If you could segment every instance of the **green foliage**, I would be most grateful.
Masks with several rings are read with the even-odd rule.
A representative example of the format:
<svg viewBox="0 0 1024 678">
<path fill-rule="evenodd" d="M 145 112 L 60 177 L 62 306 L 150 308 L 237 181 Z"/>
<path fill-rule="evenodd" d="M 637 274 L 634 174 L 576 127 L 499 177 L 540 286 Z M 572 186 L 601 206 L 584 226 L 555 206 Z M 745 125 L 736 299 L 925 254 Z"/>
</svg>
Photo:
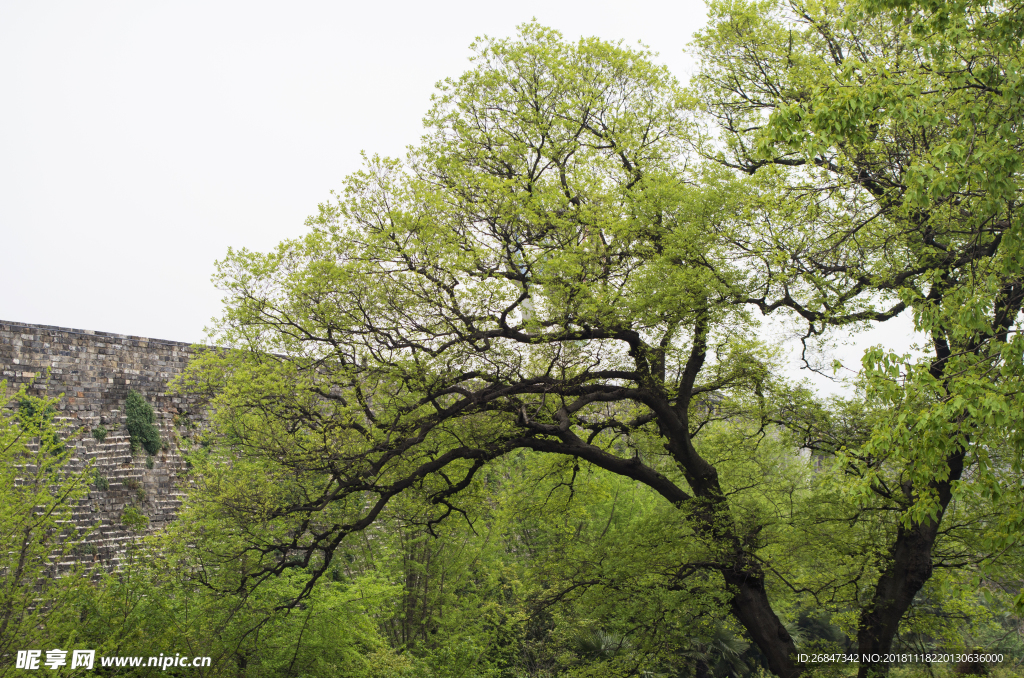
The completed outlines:
<svg viewBox="0 0 1024 678">
<path fill-rule="evenodd" d="M 106 426 L 100 425 L 93 428 L 91 432 L 92 437 L 98 442 L 102 443 L 105 439 L 108 433 Z"/>
<path fill-rule="evenodd" d="M 106 575 L 94 585 L 80 588 L 73 604 L 59 618 L 51 619 L 46 632 L 47 647 L 95 647 L 97 654 L 150 656 L 187 651 L 189 655 L 211 656 L 212 664 L 203 674 L 210 676 L 289 676 L 369 678 L 397 678 L 408 674 L 410 662 L 388 648 L 375 628 L 375 620 L 383 619 L 381 603 L 396 587 L 371 574 L 343 583 L 324 583 L 299 608 L 279 609 L 282 604 L 292 600 L 302 584 L 296 576 L 281 577 L 252 595 L 225 595 L 197 585 L 189 568 L 196 563 L 182 538 L 202 531 L 179 523 L 167 534 L 131 542 L 119 572 Z M 151 669 L 124 670 L 119 675 L 151 675 Z M 142 529 L 138 513 L 134 512 L 132 530 Z M 150 557 L 157 551 L 162 558 Z"/>
<path fill-rule="evenodd" d="M 158 428 L 154 425 L 155 415 L 153 409 L 145 400 L 142 395 L 135 391 L 130 391 L 125 403 L 126 427 L 130 436 L 131 450 L 136 451 L 141 447 L 150 455 L 155 455 L 161 446 L 161 439 Z"/>
<path fill-rule="evenodd" d="M 947 620 L 984 613 L 970 582 L 985 582 L 1005 592 L 1020 587 L 1018 568 L 1024 498 L 1018 481 L 1024 435 L 1018 413 L 1024 406 L 1024 342 L 1019 331 L 1024 290 L 1024 253 L 1020 215 L 1022 141 L 1019 127 L 1006 122 L 1021 118 L 1020 8 L 1006 4 L 870 0 L 864 3 L 726 2 L 713 4 L 709 25 L 695 40 L 704 66 L 694 85 L 694 97 L 718 125 L 693 145 L 705 157 L 749 175 L 751 224 L 737 240 L 749 273 L 763 288 L 752 302 L 766 312 L 783 307 L 795 312 L 806 326 L 805 342 L 907 313 L 927 341 L 914 355 L 899 355 L 879 345 L 865 353 L 859 382 L 864 396 L 856 432 L 846 440 L 829 430 L 839 412 L 826 414 L 808 427 L 808 441 L 836 460 L 823 488 L 835 526 L 856 548 L 827 547 L 848 578 L 845 600 L 875 598 L 844 626 L 857 635 L 860 649 L 888 647 L 896 627 L 878 613 L 902 586 L 905 628 L 958 645 L 971 630 Z M 854 527 L 866 510 L 879 517 L 869 534 L 847 532 L 838 516 Z M 862 590 L 864 572 L 877 583 L 873 592 Z M 915 550 L 918 565 L 906 564 Z"/>
<path fill-rule="evenodd" d="M 145 529 L 148 525 L 149 520 L 136 506 L 129 506 L 124 509 L 121 516 L 120 523 L 126 528 L 133 531 L 140 531 Z M 142 492 L 141 487 L 136 492 Z"/>
<path fill-rule="evenodd" d="M 55 401 L 43 398 L 39 398 L 28 395 L 24 390 L 20 390 L 14 397 L 18 410 L 18 418 L 22 421 L 24 426 L 35 428 L 41 438 L 40 445 L 47 447 L 55 455 L 64 453 L 67 448 L 54 423 L 54 419 L 57 411 Z"/>
<path fill-rule="evenodd" d="M 572 674 L 750 672 L 759 664 L 787 677 L 803 671 L 793 660 L 798 646 L 888 651 L 901 632 L 923 644 L 960 643 L 979 629 L 953 621 L 1005 609 L 1020 555 L 1021 380 L 1021 284 L 1015 129 L 999 131 L 1013 102 L 947 69 L 920 35 L 953 46 L 962 34 L 841 3 L 721 2 L 695 43 L 704 65 L 688 91 L 644 52 L 589 39 L 567 44 L 557 32 L 529 23 L 515 40 L 480 39 L 470 72 L 440 84 L 422 142 L 403 160 L 372 157 L 309 222 L 310 233 L 266 254 L 232 250 L 217 271 L 228 305 L 212 342 L 240 350 L 200 355 L 178 387 L 212 397 L 213 427 L 195 454 L 195 570 L 214 591 L 257 590 L 292 572 L 306 577 L 300 599 L 340 572 L 334 559 L 344 557 L 406 583 L 399 611 L 380 627 L 415 660 L 410 670 L 487 674 L 516 668 Z M 755 313 L 793 312 L 811 349 L 815 338 L 910 312 L 933 343 L 928 358 L 904 358 L 879 349 L 866 354 L 857 398 L 824 402 L 778 377 L 777 352 L 759 340 Z M 464 519 L 507 546 L 502 552 L 451 525 Z M 961 48 L 983 58 L 976 36 Z M 502 474 L 520 477 L 522 500 Z M 975 576 L 994 600 L 978 600 Z M 350 546 L 370 531 L 363 553 Z"/>
<path fill-rule="evenodd" d="M 97 468 L 93 470 L 92 483 L 99 491 L 107 491 L 109 488 L 109 481 L 105 474 L 104 474 Z"/>
<path fill-rule="evenodd" d="M 35 646 L 43 636 L 42 630 L 49 619 L 65 611 L 81 582 L 80 573 L 69 571 L 63 579 L 55 578 L 57 563 L 69 559 L 87 536 L 77 531 L 72 520 L 74 509 L 87 494 L 91 473 L 89 468 L 76 472 L 70 463 L 72 454 L 54 420 L 57 400 L 31 396 L 24 386 L 12 396 L 7 395 L 7 382 L 0 382 L 0 574 L 0 657 L 6 658 L 0 666 L 0 676 L 14 670 L 7 660 L 16 650 Z"/>
</svg>

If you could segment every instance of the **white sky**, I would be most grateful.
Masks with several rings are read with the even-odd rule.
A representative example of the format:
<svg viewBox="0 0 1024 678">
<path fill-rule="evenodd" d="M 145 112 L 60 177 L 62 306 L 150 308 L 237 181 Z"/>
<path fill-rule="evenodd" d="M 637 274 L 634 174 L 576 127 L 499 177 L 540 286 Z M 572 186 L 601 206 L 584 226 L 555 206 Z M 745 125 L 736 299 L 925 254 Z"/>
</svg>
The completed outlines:
<svg viewBox="0 0 1024 678">
<path fill-rule="evenodd" d="M 81 328 L 184 341 L 201 341 L 204 327 L 220 310 L 219 294 L 209 281 L 215 261 L 230 247 L 263 250 L 306 231 L 303 222 L 360 162 L 360 150 L 397 156 L 418 139 L 435 81 L 466 71 L 469 43 L 478 35 L 512 36 L 516 26 L 534 17 L 574 40 L 582 35 L 649 44 L 677 76 L 685 80 L 694 64 L 682 51 L 693 32 L 704 24 L 706 8 L 699 0 L 459 2 L 204 2 L 19 2 L 0 0 L 0 281 L 0 319 Z"/>
</svg>

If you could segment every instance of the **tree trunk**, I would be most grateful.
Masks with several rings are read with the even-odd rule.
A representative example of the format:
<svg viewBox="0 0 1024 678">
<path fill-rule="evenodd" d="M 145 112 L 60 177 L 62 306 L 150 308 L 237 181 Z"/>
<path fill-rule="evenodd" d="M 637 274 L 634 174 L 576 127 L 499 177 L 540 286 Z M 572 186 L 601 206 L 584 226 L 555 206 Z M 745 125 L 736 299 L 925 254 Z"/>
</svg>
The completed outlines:
<svg viewBox="0 0 1024 678">
<path fill-rule="evenodd" d="M 797 663 L 796 648 L 792 638 L 771 607 L 764 585 L 763 576 L 749 571 L 737 571 L 722 572 L 727 584 L 736 591 L 731 602 L 732 612 L 764 655 L 772 672 L 781 678 L 794 678 L 803 674 L 803 668 Z"/>
<path fill-rule="evenodd" d="M 932 484 L 937 493 L 940 509 L 936 519 L 907 527 L 899 526 L 896 540 L 891 549 L 888 563 L 875 588 L 871 603 L 862 609 L 858 635 L 858 648 L 861 660 L 858 678 L 871 678 L 888 675 L 889 664 L 881 660 L 890 650 L 901 619 L 912 603 L 914 598 L 932 574 L 932 551 L 943 515 L 952 497 L 952 483 L 960 478 L 963 471 L 964 454 L 962 450 L 946 459 L 951 472 L 948 480 Z"/>
</svg>

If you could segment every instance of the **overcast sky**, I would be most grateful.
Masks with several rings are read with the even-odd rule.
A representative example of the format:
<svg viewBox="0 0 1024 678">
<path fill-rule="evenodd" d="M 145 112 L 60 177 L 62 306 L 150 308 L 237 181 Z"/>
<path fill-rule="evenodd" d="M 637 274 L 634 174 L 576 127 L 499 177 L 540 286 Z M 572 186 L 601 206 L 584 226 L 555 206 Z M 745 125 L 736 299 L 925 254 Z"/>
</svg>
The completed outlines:
<svg viewBox="0 0 1024 678">
<path fill-rule="evenodd" d="M 584 35 L 649 45 L 682 80 L 694 69 L 683 49 L 705 20 L 704 2 L 692 0 L 457 2 L 185 2 L 16 2 L 0 0 L 0 275 L 4 281 L 0 319 L 113 332 L 184 341 L 200 341 L 211 317 L 220 314 L 220 295 L 210 282 L 214 262 L 230 247 L 264 250 L 305 230 L 303 222 L 360 163 L 360 150 L 397 156 L 418 139 L 434 82 L 467 70 L 470 44 L 477 35 L 512 36 L 517 25 L 534 18 L 573 39 Z"/>
</svg>

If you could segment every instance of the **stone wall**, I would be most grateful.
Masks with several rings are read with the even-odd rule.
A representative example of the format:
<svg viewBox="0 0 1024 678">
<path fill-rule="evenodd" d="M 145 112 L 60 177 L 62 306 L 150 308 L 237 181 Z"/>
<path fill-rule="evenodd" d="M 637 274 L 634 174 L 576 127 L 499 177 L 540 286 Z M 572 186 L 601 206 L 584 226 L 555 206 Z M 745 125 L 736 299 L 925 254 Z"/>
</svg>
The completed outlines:
<svg viewBox="0 0 1024 678">
<path fill-rule="evenodd" d="M 108 488 L 102 491 L 94 483 L 88 496 L 76 510 L 75 520 L 81 528 L 95 527 L 79 557 L 115 567 L 131 535 L 121 524 L 122 512 L 133 505 L 149 518 L 149 532 L 158 530 L 174 519 L 183 495 L 178 479 L 186 464 L 179 453 L 195 433 L 194 424 L 203 422 L 202 411 L 190 400 L 166 395 L 169 380 L 181 373 L 192 354 L 192 346 L 184 343 L 84 330 L 0 321 L 0 380 L 6 381 L 8 394 L 27 384 L 30 394 L 60 398 L 58 419 L 64 432 L 81 431 L 68 443 L 76 446 L 72 466 L 79 469 L 90 463 L 107 479 Z M 130 389 L 141 393 L 154 409 L 164 446 L 149 462 L 144 451 L 132 454 L 125 425 L 124 404 Z M 90 431 L 101 425 L 109 431 L 103 442 L 95 440 Z"/>
</svg>

